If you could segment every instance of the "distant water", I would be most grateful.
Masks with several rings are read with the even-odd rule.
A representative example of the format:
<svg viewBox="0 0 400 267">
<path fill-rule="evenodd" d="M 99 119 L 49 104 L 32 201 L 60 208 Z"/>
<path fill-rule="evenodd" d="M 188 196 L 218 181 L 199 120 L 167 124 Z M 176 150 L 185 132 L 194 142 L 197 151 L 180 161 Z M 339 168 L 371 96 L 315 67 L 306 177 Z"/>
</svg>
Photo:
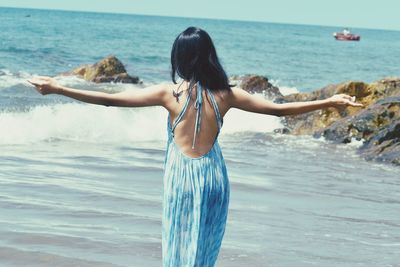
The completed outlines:
<svg viewBox="0 0 400 267">
<path fill-rule="evenodd" d="M 359 29 L 352 29 L 363 36 L 361 42 L 336 42 L 331 35 L 339 28 L 215 20 L 0 8 L 0 266 L 161 266 L 162 171 L 165 149 L 167 113 L 160 108 L 140 108 L 134 109 L 107 107 L 84 104 L 59 96 L 41 96 L 24 81 L 35 74 L 56 75 L 84 63 L 92 63 L 109 54 L 115 54 L 126 64 L 129 72 L 138 75 L 146 85 L 169 80 L 169 55 L 172 43 L 177 34 L 188 26 L 195 25 L 206 29 L 214 39 L 220 58 L 230 75 L 253 73 L 267 76 L 286 93 L 310 90 L 349 79 L 357 79 L 369 82 L 388 76 L 399 75 L 400 32 Z M 232 188 L 228 224 L 217 266 L 400 266 L 400 168 L 389 165 L 363 161 L 354 151 L 362 142 L 354 142 L 348 145 L 334 145 L 321 139 L 274 134 L 272 130 L 282 126 L 279 118 L 231 110 L 226 116 L 220 141 L 227 164 Z M 140 89 L 133 85 L 108 84 L 94 85 L 75 78 L 58 78 L 62 84 L 79 88 L 111 92 Z"/>
</svg>

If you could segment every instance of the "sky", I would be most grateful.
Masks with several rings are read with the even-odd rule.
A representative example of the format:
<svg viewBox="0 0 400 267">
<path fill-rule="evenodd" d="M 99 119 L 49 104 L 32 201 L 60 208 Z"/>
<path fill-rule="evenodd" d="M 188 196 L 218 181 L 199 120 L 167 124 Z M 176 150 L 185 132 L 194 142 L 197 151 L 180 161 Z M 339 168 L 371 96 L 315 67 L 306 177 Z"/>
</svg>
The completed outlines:
<svg viewBox="0 0 400 267">
<path fill-rule="evenodd" d="M 0 7 L 15 7 L 87 11 L 152 15 L 222 19 L 243 20 L 299 24 L 321 25 L 360 28 L 385 29 L 400 30 L 400 0 L 282 0 L 182 0 L 115 0 L 109 1 L 101 0 L 9 0 L 0 0 Z"/>
</svg>

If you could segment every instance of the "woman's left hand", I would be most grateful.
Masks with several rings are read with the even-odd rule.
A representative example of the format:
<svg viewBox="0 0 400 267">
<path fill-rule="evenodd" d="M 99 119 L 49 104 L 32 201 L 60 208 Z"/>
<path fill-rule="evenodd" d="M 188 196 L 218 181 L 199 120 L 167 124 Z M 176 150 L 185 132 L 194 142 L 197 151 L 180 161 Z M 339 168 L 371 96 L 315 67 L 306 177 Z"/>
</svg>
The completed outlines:
<svg viewBox="0 0 400 267">
<path fill-rule="evenodd" d="M 350 106 L 357 107 L 362 107 L 363 105 L 363 104 L 355 102 L 355 96 L 351 96 L 346 94 L 336 94 L 329 98 L 328 99 L 328 100 L 331 106 L 336 107 Z"/>
<path fill-rule="evenodd" d="M 44 76 L 37 76 L 27 81 L 36 87 L 37 91 L 43 95 L 57 93 L 60 87 L 56 80 L 50 77 Z"/>
</svg>

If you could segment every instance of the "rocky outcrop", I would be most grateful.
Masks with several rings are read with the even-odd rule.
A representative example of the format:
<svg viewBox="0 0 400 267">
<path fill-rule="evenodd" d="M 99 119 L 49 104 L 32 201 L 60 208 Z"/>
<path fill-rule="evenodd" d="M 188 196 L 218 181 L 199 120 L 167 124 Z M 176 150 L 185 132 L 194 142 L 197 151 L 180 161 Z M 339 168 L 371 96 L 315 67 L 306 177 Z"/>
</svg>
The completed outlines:
<svg viewBox="0 0 400 267">
<path fill-rule="evenodd" d="M 359 148 L 359 152 L 367 159 L 375 159 L 395 163 L 400 165 L 400 95 L 383 98 L 360 112 L 352 116 L 346 117 L 333 123 L 329 126 L 321 130 L 316 131 L 313 136 L 317 137 L 324 136 L 326 140 L 331 140 L 335 142 L 345 143 L 349 143 L 354 139 L 359 140 L 363 140 L 363 145 Z"/>
<path fill-rule="evenodd" d="M 285 96 L 277 99 L 278 102 L 309 101 L 312 100 L 323 99 L 339 93 L 343 93 L 356 96 L 356 101 L 363 103 L 364 107 L 347 107 L 342 109 L 330 108 L 325 109 L 294 116 L 286 116 L 285 121 L 286 126 L 285 130 L 279 129 L 278 132 L 289 132 L 293 134 L 311 134 L 316 137 L 323 137 L 328 140 L 340 143 L 349 143 L 354 139 L 359 140 L 363 140 L 363 145 L 359 148 L 359 152 L 367 159 L 374 159 L 400 164 L 400 78 L 387 78 L 370 84 L 359 82 L 349 82 L 336 85 L 331 85 L 321 89 L 308 93 L 300 93 Z"/>
<path fill-rule="evenodd" d="M 133 83 L 135 84 L 140 83 L 138 76 L 132 76 L 128 74 L 124 66 L 120 60 L 114 56 L 109 56 L 92 65 L 84 65 L 77 68 L 68 73 L 70 75 L 77 75 L 83 77 L 85 80 L 97 83 L 115 82 L 126 83 Z"/>
<path fill-rule="evenodd" d="M 360 148 L 360 152 L 368 159 L 375 159 L 380 161 L 389 162 L 400 165 L 400 120 L 398 119 L 391 123 L 388 127 L 383 128 L 374 136 Z"/>
<path fill-rule="evenodd" d="M 236 86 L 237 86 L 245 90 L 250 93 L 260 93 L 267 97 L 269 99 L 274 99 L 278 97 L 283 97 L 283 96 L 280 91 L 279 88 L 271 84 L 266 77 L 257 75 L 246 75 L 242 76 L 233 76 L 230 78 L 230 82 Z"/>
<path fill-rule="evenodd" d="M 388 78 L 370 84 L 353 81 L 344 83 L 337 85 L 330 85 L 321 89 L 308 93 L 298 93 L 285 96 L 276 100 L 278 102 L 310 101 L 327 98 L 335 94 L 343 93 L 356 96 L 356 101 L 361 103 L 365 106 L 363 108 L 355 107 L 347 107 L 342 109 L 330 108 L 325 109 L 294 116 L 287 116 L 285 121 L 287 126 L 293 134 L 311 134 L 326 127 L 340 119 L 349 116 L 351 116 L 359 112 L 364 108 L 374 103 L 379 99 L 400 94 L 400 78 Z"/>
</svg>

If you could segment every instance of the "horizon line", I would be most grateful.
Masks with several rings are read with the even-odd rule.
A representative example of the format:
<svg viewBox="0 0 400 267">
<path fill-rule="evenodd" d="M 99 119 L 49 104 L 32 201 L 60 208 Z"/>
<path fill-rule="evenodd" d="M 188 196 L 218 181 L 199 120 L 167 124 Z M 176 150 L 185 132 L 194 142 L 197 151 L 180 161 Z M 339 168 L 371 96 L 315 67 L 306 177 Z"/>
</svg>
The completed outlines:
<svg viewBox="0 0 400 267">
<path fill-rule="evenodd" d="M 349 28 L 369 30 L 395 31 L 400 31 L 400 29 L 376 28 L 367 28 L 367 27 L 335 25 L 313 24 L 302 23 L 284 22 L 278 22 L 258 20 L 235 19 L 225 18 L 200 17 L 177 16 L 169 15 L 145 14 L 118 12 L 104 11 L 82 10 L 67 9 L 47 8 L 22 7 L 8 6 L 1 6 L 0 4 L 0 8 L 18 9 L 33 10 L 50 11 L 73 12 L 89 13 L 100 14 L 128 15 L 139 16 L 158 17 L 173 18 L 192 19 L 215 20 L 229 21 L 238 22 L 261 23 L 273 24 L 290 25 L 306 26 L 327 27 L 337 27 L 341 28 L 345 27 Z"/>
</svg>

